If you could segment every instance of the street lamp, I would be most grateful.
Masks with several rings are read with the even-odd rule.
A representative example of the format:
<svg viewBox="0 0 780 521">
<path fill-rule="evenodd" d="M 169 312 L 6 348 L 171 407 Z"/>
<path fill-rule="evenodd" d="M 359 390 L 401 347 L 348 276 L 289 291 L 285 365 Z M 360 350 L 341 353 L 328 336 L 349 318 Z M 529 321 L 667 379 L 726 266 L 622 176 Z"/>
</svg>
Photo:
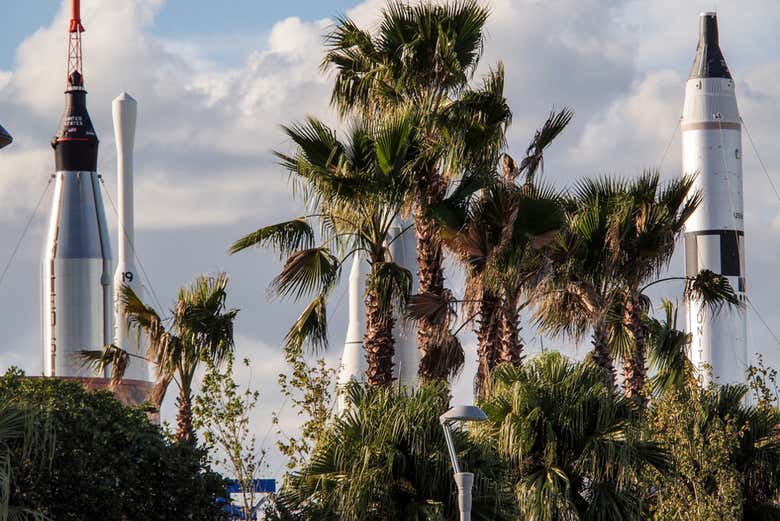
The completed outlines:
<svg viewBox="0 0 780 521">
<path fill-rule="evenodd" d="M 461 472 L 454 445 L 452 434 L 452 425 L 457 422 L 484 421 L 488 419 L 485 413 L 478 407 L 471 405 L 461 405 L 453 407 L 440 416 L 440 422 L 442 426 L 447 446 L 450 456 L 454 472 L 454 477 L 458 490 L 458 499 L 461 521 L 471 521 L 472 491 L 474 479 L 474 474 L 469 472 Z"/>
<path fill-rule="evenodd" d="M 0 149 L 3 148 L 11 143 L 13 139 L 11 135 L 0 125 Z"/>
</svg>

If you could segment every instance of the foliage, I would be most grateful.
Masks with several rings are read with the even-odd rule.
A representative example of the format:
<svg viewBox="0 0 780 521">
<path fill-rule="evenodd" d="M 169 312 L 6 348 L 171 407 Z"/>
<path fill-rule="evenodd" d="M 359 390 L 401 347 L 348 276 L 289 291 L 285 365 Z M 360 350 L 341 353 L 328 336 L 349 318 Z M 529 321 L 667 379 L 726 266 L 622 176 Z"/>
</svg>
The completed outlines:
<svg viewBox="0 0 780 521">
<path fill-rule="evenodd" d="M 288 471 L 300 470 L 307 461 L 312 449 L 324 435 L 332 411 L 333 401 L 331 394 L 333 388 L 334 370 L 328 367 L 324 359 L 320 359 L 312 366 L 305 360 L 300 352 L 287 354 L 287 360 L 292 373 L 279 375 L 280 392 L 285 396 L 285 402 L 290 401 L 298 416 L 305 418 L 300 428 L 300 436 L 288 436 L 280 430 L 279 434 L 285 437 L 276 442 L 281 454 L 288 458 L 287 467 Z M 273 424 L 279 426 L 279 415 L 274 413 Z"/>
<path fill-rule="evenodd" d="M 481 59 L 489 10 L 475 0 L 450 3 L 390 1 L 381 11 L 379 23 L 373 33 L 361 28 L 350 18 L 341 18 L 325 40 L 328 50 L 322 66 L 336 74 L 331 100 L 342 116 L 358 114 L 370 118 L 414 108 L 418 116 L 416 128 L 422 144 L 420 158 L 408 170 L 409 188 L 404 195 L 404 208 L 414 215 L 417 238 L 417 261 L 419 293 L 446 300 L 451 292 L 444 285 L 444 254 L 440 236 L 442 215 L 467 201 L 494 168 L 500 151 L 505 144 L 505 132 L 511 121 L 511 111 L 504 95 L 504 69 L 500 64 L 488 73 L 479 87 L 468 85 Z M 417 322 L 418 343 L 421 354 L 419 373 L 423 380 L 444 380 L 458 374 L 464 363 L 463 350 L 458 339 L 451 331 L 450 314 L 443 314 L 439 323 L 422 314 Z"/>
<path fill-rule="evenodd" d="M 123 521 L 129 519 L 157 520 L 188 519 L 208 521 L 223 519 L 221 511 L 215 500 L 226 493 L 222 478 L 208 467 L 205 451 L 186 444 L 169 443 L 165 438 L 159 427 L 151 424 L 141 409 L 125 407 L 106 391 L 87 392 L 80 383 L 54 379 L 26 378 L 18 373 L 10 372 L 0 379 L 0 400 L 11 400 L 40 412 L 35 421 L 39 429 L 49 421 L 53 435 L 53 457 L 41 463 L 29 460 L 14 472 L 17 478 L 12 494 L 12 501 L 40 511 L 58 521 L 75 521 L 94 519 Z M 23 455 L 23 448 L 17 448 L 16 457 Z"/>
<path fill-rule="evenodd" d="M 242 390 L 233 380 L 233 355 L 227 358 L 224 369 L 211 365 L 202 382 L 200 392 L 196 397 L 193 409 L 193 426 L 201 432 L 205 443 L 210 452 L 210 462 L 228 471 L 231 477 L 236 480 L 241 490 L 242 509 L 246 519 L 251 519 L 256 503 L 254 483 L 263 467 L 265 452 L 258 449 L 256 437 L 252 430 L 250 415 L 255 408 L 260 397 L 259 392 L 250 388 Z M 244 367 L 250 367 L 249 359 L 243 359 Z"/>
<path fill-rule="evenodd" d="M 733 519 L 780 520 L 780 510 L 774 501 L 780 486 L 780 412 L 773 403 L 776 398 L 764 383 L 753 378 L 752 386 L 759 391 L 759 399 L 752 405 L 744 404 L 749 388 L 741 385 L 713 386 L 700 388 L 695 385 L 665 394 L 662 400 L 655 401 L 649 412 L 648 432 L 671 453 L 672 475 L 655 476 L 652 482 L 652 510 L 656 519 L 689 518 L 699 520 Z"/>
<path fill-rule="evenodd" d="M 650 380 L 651 391 L 655 396 L 660 396 L 670 392 L 682 390 L 693 383 L 696 379 L 696 368 L 688 356 L 687 350 L 690 346 L 691 336 L 678 328 L 678 310 L 675 304 L 668 300 L 663 299 L 661 308 L 664 313 L 663 320 L 648 317 L 646 321 L 646 327 L 648 331 L 649 361 L 653 374 Z"/>
<path fill-rule="evenodd" d="M 457 496 L 447 449 L 438 417 L 447 406 L 449 392 L 443 384 L 431 384 L 414 391 L 394 388 L 366 388 L 352 382 L 347 391 L 351 407 L 343 416 L 335 418 L 323 434 L 307 465 L 289 476 L 277 499 L 276 519 L 371 521 L 404 519 L 409 521 L 458 520 Z M 471 441 L 465 432 L 456 430 L 455 442 L 463 468 L 476 474 L 472 518 L 477 520 L 513 519 L 513 506 L 505 486 L 505 469 L 490 447 Z"/>
<path fill-rule="evenodd" d="M 703 392 L 708 394 L 699 401 L 698 396 L 688 397 L 681 391 L 671 391 L 649 408 L 649 434 L 667 449 L 671 462 L 671 473 L 664 475 L 653 473 L 649 485 L 651 489 L 652 518 L 657 520 L 676 519 L 691 519 L 699 521 L 741 520 L 741 496 L 739 484 L 739 475 L 730 458 L 730 450 L 739 440 L 739 428 L 732 418 L 712 418 L 706 407 L 717 390 L 711 389 Z"/>
<path fill-rule="evenodd" d="M 18 470 L 26 466 L 41 466 L 46 464 L 47 459 L 52 457 L 52 446 L 53 438 L 47 416 L 24 404 L 21 404 L 13 396 L 3 396 L 0 400 L 0 517 L 3 521 L 12 520 L 25 520 L 42 521 L 46 518 L 37 506 L 31 508 L 20 506 L 20 499 L 14 493 L 18 486 Z M 12 368 L 8 374 L 21 375 L 22 373 Z"/>
<path fill-rule="evenodd" d="M 123 285 L 120 291 L 120 299 L 131 325 L 150 338 L 145 357 L 156 366 L 157 380 L 150 398 L 154 406 L 159 410 L 170 383 L 175 380 L 179 388 L 177 399 L 177 438 L 181 441 L 194 442 L 194 432 L 192 426 L 192 387 L 195 374 L 201 363 L 210 363 L 216 367 L 225 362 L 234 349 L 233 324 L 238 313 L 238 309 L 228 309 L 226 305 L 228 277 L 224 272 L 212 277 L 203 275 L 196 277 L 193 283 L 180 289 L 175 305 L 171 310 L 171 323 L 167 327 L 159 312 L 142 302 L 130 286 Z M 109 344 L 102 352 L 84 351 L 80 353 L 85 363 L 101 369 L 111 366 L 112 370 L 112 385 L 123 378 L 124 372 L 131 359 L 123 349 Z"/>
<path fill-rule="evenodd" d="M 663 470 L 666 456 L 657 444 L 640 438 L 636 411 L 629 400 L 615 393 L 605 381 L 601 369 L 588 362 L 573 362 L 554 352 L 549 352 L 532 359 L 519 368 L 508 364 L 496 368 L 489 394 L 480 404 L 490 420 L 481 429 L 514 471 L 515 479 L 513 486 L 522 518 L 543 521 L 594 520 L 639 520 L 641 512 L 638 476 L 647 465 Z"/>
<path fill-rule="evenodd" d="M 294 353 L 306 345 L 315 349 L 327 347 L 327 300 L 340 276 L 343 264 L 355 255 L 372 266 L 366 282 L 366 331 L 364 344 L 368 359 L 367 380 L 372 385 L 390 385 L 392 373 L 394 311 L 403 311 L 411 286 L 411 273 L 393 262 L 388 245 L 388 233 L 401 214 L 409 185 L 407 172 L 419 157 L 420 144 L 417 138 L 417 115 L 411 110 L 380 117 L 355 119 L 345 140 L 339 140 L 334 130 L 315 118 L 309 118 L 305 123 L 285 127 L 286 134 L 297 146 L 293 155 L 276 153 L 301 192 L 313 214 L 259 229 L 234 243 L 230 251 L 235 253 L 252 245 L 273 246 L 285 258 L 283 270 L 271 283 L 271 293 L 299 300 L 305 297 L 313 298 L 290 329 L 285 339 L 285 350 Z M 318 221 L 320 226 L 320 243 L 315 242 L 313 226 Z"/>
</svg>

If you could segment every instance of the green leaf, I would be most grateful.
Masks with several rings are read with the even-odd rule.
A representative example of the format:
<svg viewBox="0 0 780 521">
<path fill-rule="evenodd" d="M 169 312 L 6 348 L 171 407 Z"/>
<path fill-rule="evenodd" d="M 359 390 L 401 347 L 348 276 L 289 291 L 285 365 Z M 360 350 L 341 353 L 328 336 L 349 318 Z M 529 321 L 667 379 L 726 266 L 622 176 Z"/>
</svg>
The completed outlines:
<svg viewBox="0 0 780 521">
<path fill-rule="evenodd" d="M 229 253 L 234 254 L 252 246 L 270 246 L 277 250 L 281 256 L 286 256 L 297 250 L 313 247 L 314 241 L 314 232 L 305 218 L 299 218 L 261 228 L 243 237 L 231 245 Z"/>
<path fill-rule="evenodd" d="M 317 247 L 296 252 L 289 256 L 281 273 L 272 281 L 271 286 L 274 292 L 283 297 L 291 296 L 296 300 L 307 294 L 313 293 L 326 294 L 337 281 L 341 265 L 337 258 L 325 247 Z"/>
<path fill-rule="evenodd" d="M 299 353 L 303 346 L 308 344 L 315 351 L 323 349 L 327 349 L 328 344 L 327 327 L 327 317 L 326 298 L 322 295 L 318 295 L 310 302 L 298 318 L 287 334 L 284 341 L 285 350 L 289 353 Z"/>
</svg>

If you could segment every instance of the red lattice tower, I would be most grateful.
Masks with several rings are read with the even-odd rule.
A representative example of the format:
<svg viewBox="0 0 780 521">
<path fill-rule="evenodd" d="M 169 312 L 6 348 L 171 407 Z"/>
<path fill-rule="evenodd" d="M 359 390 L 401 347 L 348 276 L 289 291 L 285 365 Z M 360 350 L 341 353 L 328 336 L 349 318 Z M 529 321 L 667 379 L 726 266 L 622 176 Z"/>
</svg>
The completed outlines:
<svg viewBox="0 0 780 521">
<path fill-rule="evenodd" d="M 83 63 L 81 39 L 81 34 L 84 30 L 80 16 L 80 0 L 72 0 L 72 16 L 70 21 L 69 32 L 68 60 L 67 69 L 67 80 L 68 88 L 77 87 L 83 87 Z"/>
</svg>

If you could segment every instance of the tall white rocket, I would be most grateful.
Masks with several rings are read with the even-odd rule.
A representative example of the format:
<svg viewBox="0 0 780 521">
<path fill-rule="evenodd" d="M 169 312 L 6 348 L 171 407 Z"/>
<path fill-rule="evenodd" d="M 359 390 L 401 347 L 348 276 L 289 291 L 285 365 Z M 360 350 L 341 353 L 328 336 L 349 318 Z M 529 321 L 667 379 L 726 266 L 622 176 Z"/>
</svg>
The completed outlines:
<svg viewBox="0 0 780 521">
<path fill-rule="evenodd" d="M 402 386 L 415 387 L 418 381 L 418 370 L 421 357 L 417 346 L 416 329 L 411 322 L 398 317 L 393 331 L 395 342 L 394 376 Z M 411 294 L 416 294 L 418 290 L 416 251 L 416 235 L 414 226 L 405 220 L 398 218 L 389 231 L 391 257 L 396 264 L 410 271 L 412 278 Z"/>
<path fill-rule="evenodd" d="M 338 407 L 339 413 L 347 409 L 347 403 L 341 390 L 352 381 L 364 383 L 367 364 L 363 344 L 365 332 L 365 284 L 368 273 L 368 263 L 358 251 L 353 257 L 353 262 L 349 277 L 348 288 L 348 326 L 337 379 L 337 387 L 339 388 Z"/>
<path fill-rule="evenodd" d="M 686 276 L 691 277 L 706 269 L 726 276 L 742 302 L 746 300 L 741 124 L 735 93 L 734 81 L 720 49 L 716 14 L 709 12 L 700 14 L 700 35 L 693 68 L 686 85 L 683 115 L 681 124 L 683 171 L 689 174 L 698 173 L 694 188 L 702 191 L 702 203 L 686 224 L 685 235 Z M 715 379 L 720 383 L 745 382 L 747 361 L 745 306 L 710 310 L 698 300 L 688 299 L 687 304 L 687 327 L 692 336 L 690 352 L 694 364 L 700 369 L 709 366 Z"/>
<path fill-rule="evenodd" d="M 112 107 L 113 122 L 117 155 L 118 199 L 117 205 L 118 217 L 117 229 L 118 237 L 118 250 L 117 265 L 114 277 L 115 298 L 114 303 L 115 325 L 115 345 L 132 354 L 144 356 L 143 347 L 137 330 L 130 327 L 120 299 L 122 285 L 127 285 L 143 300 L 143 287 L 135 264 L 134 233 L 133 154 L 137 116 L 137 101 L 124 91 L 113 100 Z M 127 379 L 140 380 L 150 380 L 149 363 L 139 358 L 134 358 L 128 366 L 125 374 Z"/>
<path fill-rule="evenodd" d="M 345 343 L 337 379 L 337 386 L 342 388 L 351 381 L 364 383 L 367 364 L 364 343 L 366 310 L 365 303 L 366 280 L 370 268 L 368 262 L 360 253 L 355 253 L 349 277 L 349 318 Z M 420 356 L 416 340 L 416 331 L 412 324 L 405 322 L 399 317 L 396 322 L 393 333 L 395 339 L 394 376 L 401 386 L 415 387 L 418 381 L 417 374 L 420 360 Z M 412 294 L 416 293 L 418 286 L 416 272 L 416 239 L 414 227 L 399 218 L 392 225 L 388 234 L 388 239 L 390 254 L 394 262 L 409 270 L 412 275 Z M 341 413 L 348 407 L 342 394 L 338 400 L 338 409 Z"/>
</svg>

